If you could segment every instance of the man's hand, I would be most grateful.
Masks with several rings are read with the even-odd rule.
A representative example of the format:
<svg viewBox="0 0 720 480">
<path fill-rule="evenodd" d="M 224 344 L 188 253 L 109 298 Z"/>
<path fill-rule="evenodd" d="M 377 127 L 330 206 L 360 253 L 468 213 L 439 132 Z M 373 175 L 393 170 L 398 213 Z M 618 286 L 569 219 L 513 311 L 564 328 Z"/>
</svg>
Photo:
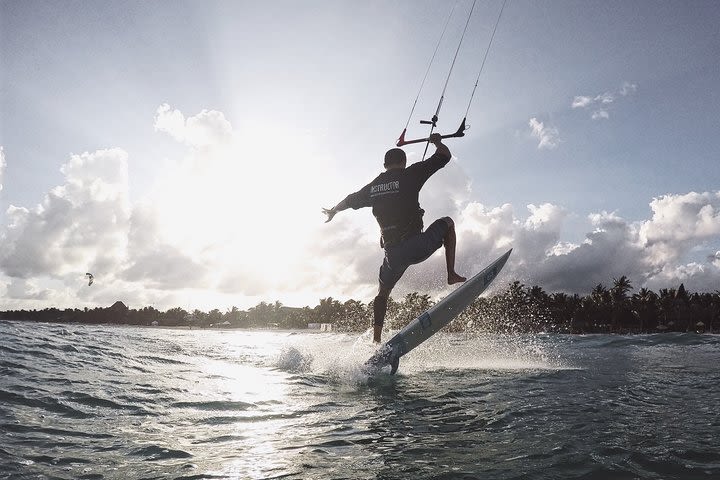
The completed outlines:
<svg viewBox="0 0 720 480">
<path fill-rule="evenodd" d="M 449 158 L 452 156 L 447 146 L 442 143 L 442 136 L 438 133 L 434 133 L 430 135 L 429 140 L 436 148 L 436 153 L 439 153 Z"/>
<path fill-rule="evenodd" d="M 327 220 L 324 222 L 326 223 L 330 222 L 333 218 L 337 212 L 334 207 L 329 209 L 324 208 L 323 207 L 322 212 L 327 215 Z"/>
</svg>

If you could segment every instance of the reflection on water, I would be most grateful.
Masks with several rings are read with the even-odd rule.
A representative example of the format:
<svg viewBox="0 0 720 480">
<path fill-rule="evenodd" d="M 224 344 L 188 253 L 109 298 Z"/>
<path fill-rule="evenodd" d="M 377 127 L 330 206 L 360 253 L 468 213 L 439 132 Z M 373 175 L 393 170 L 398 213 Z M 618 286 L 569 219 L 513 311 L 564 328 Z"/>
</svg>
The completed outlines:
<svg viewBox="0 0 720 480">
<path fill-rule="evenodd" d="M 369 337 L 326 333 L 210 331 L 74 325 L 62 326 L 0 321 L 0 478 L 319 478 L 712 478 L 720 475 L 720 455 L 715 446 L 720 427 L 720 375 L 714 366 L 720 352 L 720 340 L 710 335 L 591 336 L 557 336 L 438 335 L 402 359 L 398 376 L 366 377 L 359 368 L 374 350 Z"/>
</svg>

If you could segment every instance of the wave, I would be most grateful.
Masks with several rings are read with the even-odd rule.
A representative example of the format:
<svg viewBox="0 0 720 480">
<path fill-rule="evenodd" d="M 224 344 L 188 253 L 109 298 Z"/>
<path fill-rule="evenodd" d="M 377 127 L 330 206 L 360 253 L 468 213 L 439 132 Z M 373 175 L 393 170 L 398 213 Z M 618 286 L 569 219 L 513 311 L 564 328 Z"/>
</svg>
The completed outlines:
<svg viewBox="0 0 720 480">
<path fill-rule="evenodd" d="M 686 346 L 717 345 L 720 340 L 720 335 L 710 334 L 684 333 L 676 332 L 662 333 L 622 335 L 592 334 L 584 335 L 568 335 L 568 341 L 587 344 L 601 348 L 615 347 L 620 348 L 631 347 L 654 346 Z"/>
<path fill-rule="evenodd" d="M 52 396 L 44 396 L 38 397 L 20 394 L 4 390 L 0 390 L 0 401 L 7 404 L 38 409 L 42 411 L 60 415 L 60 416 L 78 419 L 85 419 L 94 417 L 92 413 L 87 413 L 81 410 L 72 407 L 66 404 L 57 398 Z"/>
<path fill-rule="evenodd" d="M 171 404 L 171 407 L 178 408 L 189 408 L 201 410 L 218 411 L 244 411 L 256 407 L 254 404 L 240 401 L 208 401 L 204 402 L 178 402 Z"/>
<path fill-rule="evenodd" d="M 182 459 L 191 458 L 193 455 L 182 450 L 171 449 L 156 445 L 150 445 L 138 449 L 131 452 L 132 455 L 142 457 L 146 461 L 156 461 L 170 459 Z"/>
</svg>

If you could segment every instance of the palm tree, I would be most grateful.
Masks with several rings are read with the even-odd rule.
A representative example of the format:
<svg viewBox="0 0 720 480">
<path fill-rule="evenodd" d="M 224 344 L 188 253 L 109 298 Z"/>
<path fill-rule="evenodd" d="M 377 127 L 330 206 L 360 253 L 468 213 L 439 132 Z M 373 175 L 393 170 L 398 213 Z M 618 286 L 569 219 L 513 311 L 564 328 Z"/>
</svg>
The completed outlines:
<svg viewBox="0 0 720 480">
<path fill-rule="evenodd" d="M 487 298 L 478 297 L 461 313 L 455 321 L 456 324 L 467 331 L 474 331 L 489 330 L 489 324 L 491 321 L 491 300 Z"/>
<path fill-rule="evenodd" d="M 627 297 L 627 293 L 634 288 L 633 287 L 628 277 L 624 275 L 619 278 L 613 278 L 613 286 L 611 290 L 612 295 L 614 300 L 619 301 L 624 301 Z"/>
<path fill-rule="evenodd" d="M 591 292 L 591 299 L 599 305 L 604 303 L 608 303 L 610 299 L 608 289 L 601 283 L 600 283 L 594 287 Z"/>
<path fill-rule="evenodd" d="M 399 309 L 395 327 L 399 328 L 403 327 L 429 309 L 434 303 L 427 294 L 418 294 L 417 291 L 406 295 L 403 301 L 399 305 Z"/>
<path fill-rule="evenodd" d="M 222 324 L 222 312 L 218 309 L 217 308 L 208 312 L 208 320 L 209 320 L 211 324 L 217 327 Z"/>
<path fill-rule="evenodd" d="M 368 327 L 372 322 L 372 317 L 371 310 L 368 305 L 356 300 L 350 299 L 343 304 L 343 309 L 344 313 L 341 319 L 336 324 L 340 329 L 344 330 L 353 331 L 362 330 Z"/>
<path fill-rule="evenodd" d="M 720 290 L 716 290 L 712 295 L 712 312 L 710 317 L 709 322 L 708 332 L 712 334 L 714 331 L 714 325 L 716 321 L 720 321 Z"/>
<path fill-rule="evenodd" d="M 658 304 L 660 311 L 660 315 L 662 319 L 658 327 L 658 329 L 663 331 L 668 329 L 672 330 L 675 324 L 676 314 L 674 307 L 675 305 L 675 299 L 676 293 L 675 289 L 669 289 L 665 288 L 659 290 L 659 297 Z"/>
<path fill-rule="evenodd" d="M 186 320 L 189 313 L 183 309 L 179 307 L 175 307 L 167 310 L 162 316 L 162 318 L 166 324 L 171 325 L 181 325 L 188 322 Z"/>
<path fill-rule="evenodd" d="M 241 325 L 242 317 L 244 312 L 243 312 L 234 306 L 229 309 L 223 314 L 223 321 L 227 321 L 234 327 L 240 327 Z"/>
<path fill-rule="evenodd" d="M 557 328 L 554 321 L 554 317 L 551 312 L 549 304 L 549 297 L 542 287 L 534 286 L 527 290 L 526 297 L 526 310 L 523 325 L 526 331 L 546 331 L 553 330 Z"/>
<path fill-rule="evenodd" d="M 275 309 L 274 305 L 263 301 L 262 301 L 257 305 L 249 309 L 248 312 L 249 327 L 266 327 L 268 323 L 272 323 L 274 318 Z"/>
<path fill-rule="evenodd" d="M 607 331 L 609 324 L 606 322 L 612 321 L 611 317 L 612 313 L 611 309 L 612 299 L 610 291 L 605 286 L 600 283 L 591 291 L 590 300 L 591 303 L 587 305 L 587 309 L 591 311 L 591 320 L 594 326 L 602 331 Z"/>
<path fill-rule="evenodd" d="M 527 305 L 528 299 L 524 284 L 518 281 L 514 281 L 508 285 L 507 289 L 493 298 L 496 315 L 493 316 L 492 320 L 494 324 L 490 329 L 501 332 L 510 332 L 524 329 L 529 317 Z"/>
<path fill-rule="evenodd" d="M 581 304 L 580 297 L 576 294 L 572 296 L 562 292 L 555 292 L 550 295 L 548 301 L 548 308 L 550 315 L 555 321 L 560 332 L 573 332 L 578 328 L 582 329 L 581 325 L 576 325 L 577 321 L 577 317 Z"/>
<path fill-rule="evenodd" d="M 657 327 L 657 320 L 659 312 L 657 305 L 658 297 L 654 292 L 644 287 L 631 297 L 632 310 L 639 322 L 639 328 L 640 332 L 644 332 L 646 329 L 653 330 Z"/>
<path fill-rule="evenodd" d="M 331 297 L 328 297 L 324 299 L 320 299 L 320 303 L 316 308 L 316 312 L 317 318 L 320 323 L 333 323 L 341 318 L 343 314 L 343 308 L 341 303 Z"/>
<path fill-rule="evenodd" d="M 627 293 L 634 288 L 633 287 L 629 279 L 624 275 L 619 278 L 613 278 L 613 286 L 610 291 L 612 302 L 612 318 L 613 330 L 622 329 L 623 326 L 628 326 L 633 320 L 633 316 L 627 302 Z"/>
<path fill-rule="evenodd" d="M 713 294 L 709 293 L 693 293 L 690 298 L 691 302 L 690 308 L 692 321 L 694 324 L 694 329 L 699 333 L 704 332 L 712 323 L 712 318 L 714 313 Z"/>
<path fill-rule="evenodd" d="M 678 323 L 685 326 L 685 332 L 689 332 L 692 326 L 693 327 L 690 308 L 690 296 L 685 288 L 683 283 L 681 283 L 676 292 L 675 297 L 674 307 L 676 311 L 678 319 Z"/>
</svg>

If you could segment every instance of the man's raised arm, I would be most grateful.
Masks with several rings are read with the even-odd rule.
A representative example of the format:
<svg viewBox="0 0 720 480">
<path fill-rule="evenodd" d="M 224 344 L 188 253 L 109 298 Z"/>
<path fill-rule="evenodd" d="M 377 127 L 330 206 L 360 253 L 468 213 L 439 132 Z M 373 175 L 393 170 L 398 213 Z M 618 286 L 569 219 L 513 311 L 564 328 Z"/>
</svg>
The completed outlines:
<svg viewBox="0 0 720 480">
<path fill-rule="evenodd" d="M 430 135 L 429 141 L 436 147 L 436 153 L 442 155 L 447 158 L 451 158 L 451 153 L 446 145 L 442 143 L 442 139 L 441 135 L 437 133 L 434 133 Z"/>
</svg>

